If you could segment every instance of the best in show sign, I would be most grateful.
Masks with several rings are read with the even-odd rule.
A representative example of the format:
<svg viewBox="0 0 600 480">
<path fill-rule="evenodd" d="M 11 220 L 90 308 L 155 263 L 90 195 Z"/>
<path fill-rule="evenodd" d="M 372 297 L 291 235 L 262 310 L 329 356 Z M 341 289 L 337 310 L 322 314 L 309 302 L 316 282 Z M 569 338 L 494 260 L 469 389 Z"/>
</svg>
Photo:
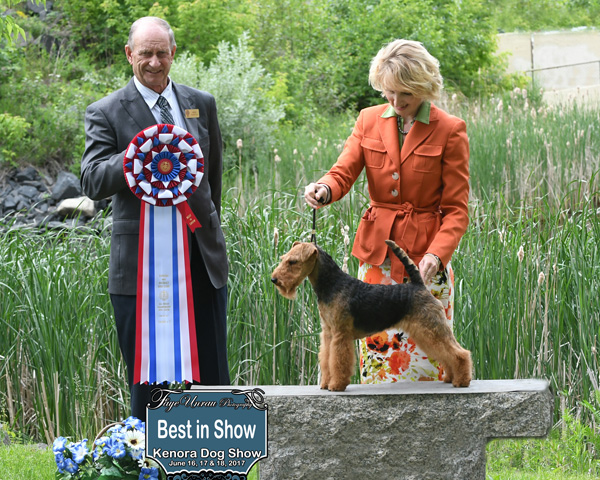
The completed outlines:
<svg viewBox="0 0 600 480">
<path fill-rule="evenodd" d="M 211 390 L 194 386 L 188 391 L 157 389 L 153 391 L 153 400 L 158 406 L 147 410 L 146 439 L 146 455 L 160 464 L 167 474 L 168 479 L 204 472 L 208 474 L 190 478 L 215 479 L 226 478 L 223 474 L 234 474 L 228 478 L 244 480 L 252 466 L 259 460 L 267 457 L 267 406 L 264 402 L 264 392 L 257 388 L 250 390 Z"/>
</svg>

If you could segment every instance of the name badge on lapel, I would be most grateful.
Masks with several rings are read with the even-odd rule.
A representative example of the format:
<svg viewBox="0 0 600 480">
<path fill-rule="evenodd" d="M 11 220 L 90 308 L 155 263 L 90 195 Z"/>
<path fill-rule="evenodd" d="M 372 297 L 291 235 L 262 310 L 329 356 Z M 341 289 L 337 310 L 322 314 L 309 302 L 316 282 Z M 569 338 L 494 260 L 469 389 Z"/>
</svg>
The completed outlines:
<svg viewBox="0 0 600 480">
<path fill-rule="evenodd" d="M 199 110 L 197 109 L 186 109 L 185 112 L 185 118 L 199 118 Z"/>
</svg>

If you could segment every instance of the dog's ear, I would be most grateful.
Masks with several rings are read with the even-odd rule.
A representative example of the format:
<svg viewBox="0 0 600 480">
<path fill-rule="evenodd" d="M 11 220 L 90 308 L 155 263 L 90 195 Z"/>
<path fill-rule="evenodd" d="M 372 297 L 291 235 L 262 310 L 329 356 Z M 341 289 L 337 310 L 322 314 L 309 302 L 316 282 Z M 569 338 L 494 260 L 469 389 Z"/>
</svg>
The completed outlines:
<svg viewBox="0 0 600 480">
<path fill-rule="evenodd" d="M 301 243 L 302 242 L 296 241 L 295 241 L 292 246 L 293 247 L 295 247 L 297 245 Z"/>
<path fill-rule="evenodd" d="M 302 261 L 306 261 L 310 258 L 317 255 L 318 251 L 316 246 L 312 243 L 305 243 L 302 249 Z"/>
</svg>

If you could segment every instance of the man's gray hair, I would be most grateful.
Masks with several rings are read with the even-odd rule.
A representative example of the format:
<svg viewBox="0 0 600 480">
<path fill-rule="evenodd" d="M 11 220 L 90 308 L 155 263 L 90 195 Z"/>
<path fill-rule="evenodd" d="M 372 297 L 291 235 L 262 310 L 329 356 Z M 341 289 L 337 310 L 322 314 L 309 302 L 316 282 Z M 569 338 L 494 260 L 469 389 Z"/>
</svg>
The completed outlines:
<svg viewBox="0 0 600 480">
<path fill-rule="evenodd" d="M 149 16 L 148 16 L 137 19 L 131 26 L 128 39 L 128 45 L 133 51 L 134 45 L 133 37 L 137 29 L 141 24 L 149 22 L 157 24 L 167 32 L 169 36 L 170 47 L 171 49 L 176 46 L 175 38 L 174 33 L 168 22 L 161 18 L 157 17 Z"/>
</svg>

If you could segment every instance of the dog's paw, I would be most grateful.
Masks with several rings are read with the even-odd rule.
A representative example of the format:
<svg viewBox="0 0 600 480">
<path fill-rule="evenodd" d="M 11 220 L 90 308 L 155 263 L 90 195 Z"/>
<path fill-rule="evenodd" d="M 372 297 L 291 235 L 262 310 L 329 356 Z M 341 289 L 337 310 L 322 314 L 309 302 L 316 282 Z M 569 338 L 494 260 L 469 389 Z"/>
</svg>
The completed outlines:
<svg viewBox="0 0 600 480">
<path fill-rule="evenodd" d="M 328 390 L 328 384 L 324 382 L 323 381 L 320 385 L 320 388 L 324 390 Z"/>
<path fill-rule="evenodd" d="M 346 387 L 347 387 L 348 383 L 342 382 L 343 383 L 339 383 L 331 382 L 328 387 L 329 391 L 345 391 Z"/>
<path fill-rule="evenodd" d="M 453 386 L 458 388 L 459 387 L 469 387 L 471 380 L 470 378 L 464 378 L 460 379 L 456 378 L 452 381 Z"/>
</svg>

